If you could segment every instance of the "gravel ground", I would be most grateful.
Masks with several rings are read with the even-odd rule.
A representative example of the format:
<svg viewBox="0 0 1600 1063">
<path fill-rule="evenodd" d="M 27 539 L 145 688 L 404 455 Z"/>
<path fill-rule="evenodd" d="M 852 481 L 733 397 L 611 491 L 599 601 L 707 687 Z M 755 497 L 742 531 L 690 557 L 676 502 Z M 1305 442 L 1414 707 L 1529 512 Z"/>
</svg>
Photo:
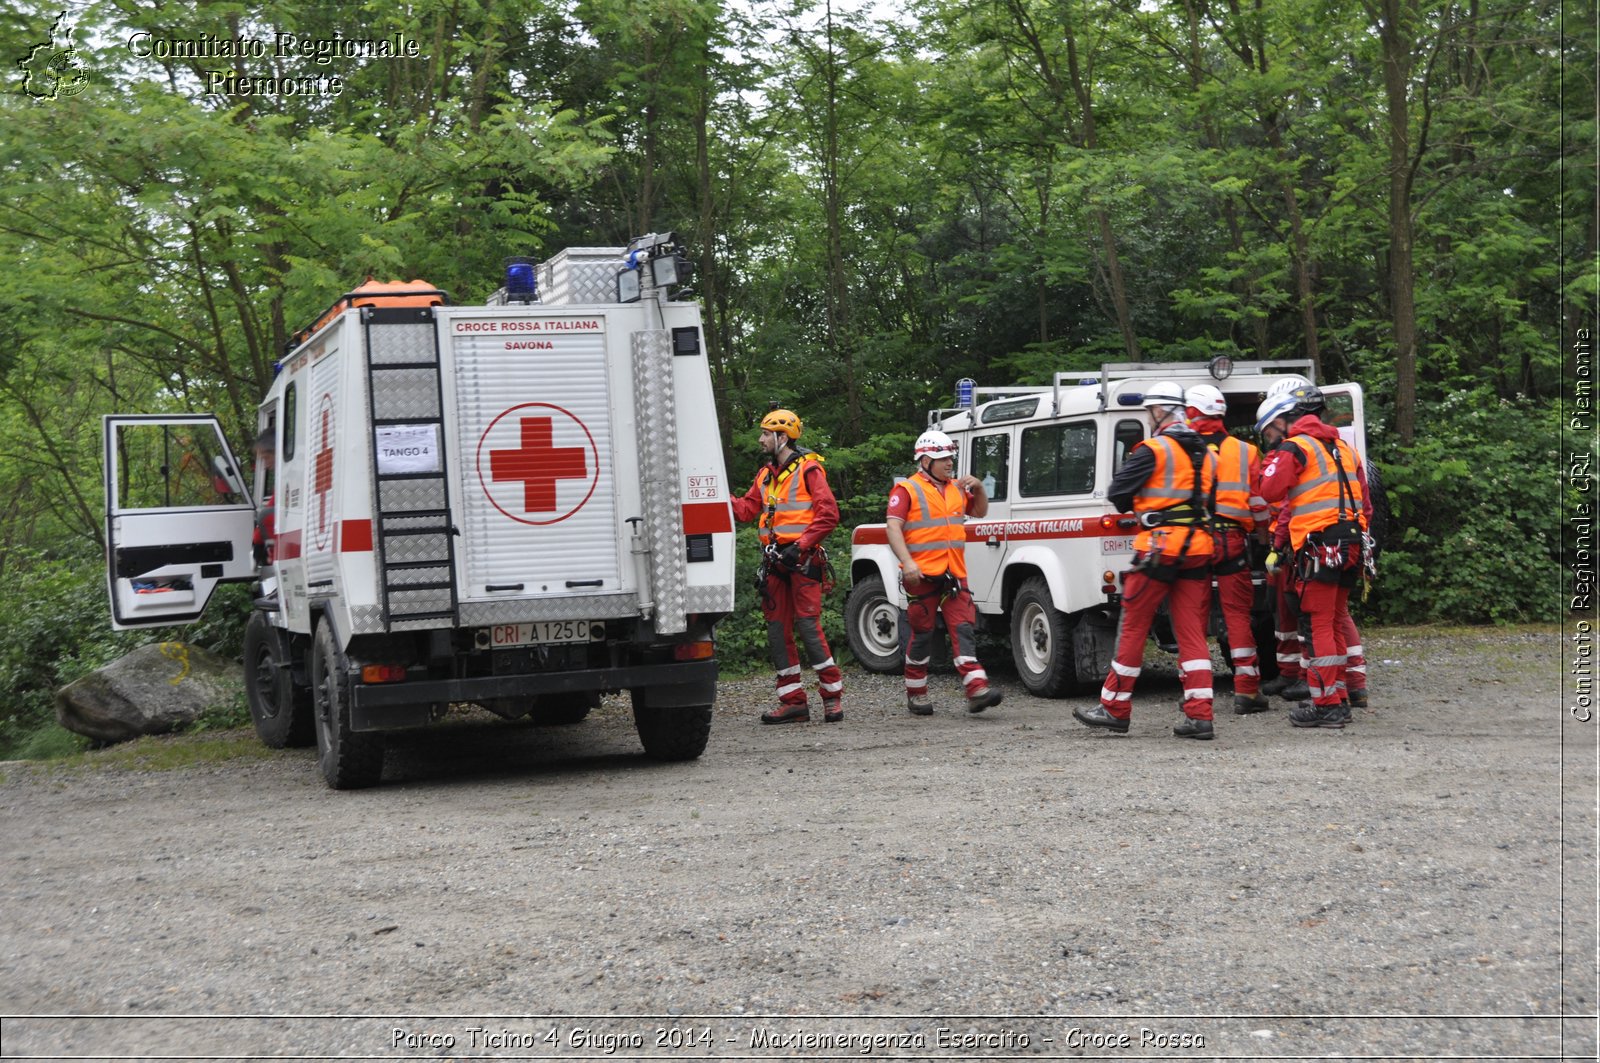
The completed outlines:
<svg viewBox="0 0 1600 1063">
<path fill-rule="evenodd" d="M 936 717 L 907 716 L 897 678 L 847 671 L 847 722 L 762 728 L 755 717 L 771 700 L 767 677 L 724 682 L 708 753 L 693 764 L 656 765 L 641 756 L 625 700 L 613 699 L 578 727 L 536 728 L 471 717 L 394 741 L 382 788 L 348 794 L 325 790 L 308 751 L 289 751 L 161 772 L 5 766 L 1 790 L 0 1057 L 769 1058 L 1488 1056 L 1595 1058 L 1595 725 L 1572 722 L 1561 703 L 1562 639 L 1549 631 L 1368 631 L 1374 705 L 1343 732 L 1291 729 L 1282 702 L 1260 717 L 1218 716 L 1218 740 L 1205 745 L 1171 738 L 1179 687 L 1169 667 L 1145 674 L 1127 738 L 1088 731 L 1070 718 L 1075 700 L 1034 700 L 998 667 L 1006 703 L 976 718 L 960 710 L 954 675 L 935 676 Z"/>
</svg>

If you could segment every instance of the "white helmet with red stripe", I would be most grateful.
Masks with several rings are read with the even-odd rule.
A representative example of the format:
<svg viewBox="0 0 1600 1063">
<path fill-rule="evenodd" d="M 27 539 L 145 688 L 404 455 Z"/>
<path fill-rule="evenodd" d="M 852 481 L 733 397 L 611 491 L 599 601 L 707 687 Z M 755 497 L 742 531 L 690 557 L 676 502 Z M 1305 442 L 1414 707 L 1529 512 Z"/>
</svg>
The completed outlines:
<svg viewBox="0 0 1600 1063">
<path fill-rule="evenodd" d="M 942 431 L 930 430 L 923 433 L 916 441 L 914 449 L 914 456 L 918 461 L 923 457 L 938 459 L 957 456 L 957 447 L 953 440 Z"/>
</svg>

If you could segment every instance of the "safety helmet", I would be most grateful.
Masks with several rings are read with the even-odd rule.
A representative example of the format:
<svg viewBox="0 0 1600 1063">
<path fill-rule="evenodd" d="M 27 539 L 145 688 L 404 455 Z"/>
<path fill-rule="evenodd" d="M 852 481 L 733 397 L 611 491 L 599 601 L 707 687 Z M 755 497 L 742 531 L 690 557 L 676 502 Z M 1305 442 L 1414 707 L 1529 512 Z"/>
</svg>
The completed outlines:
<svg viewBox="0 0 1600 1063">
<path fill-rule="evenodd" d="M 953 440 L 943 432 L 930 429 L 917 438 L 914 448 L 914 457 L 919 460 L 923 457 L 938 459 L 957 456 L 957 448 Z"/>
<path fill-rule="evenodd" d="M 1201 384 L 1190 388 L 1185 395 L 1186 405 L 1198 411 L 1202 416 L 1213 417 L 1222 417 L 1226 411 L 1226 400 L 1221 390 L 1210 384 Z"/>
<path fill-rule="evenodd" d="M 1161 381 L 1154 384 L 1144 392 L 1141 405 L 1146 408 L 1157 406 L 1164 406 L 1181 407 L 1185 405 L 1183 390 L 1175 383 L 1168 381 Z"/>
<path fill-rule="evenodd" d="M 1267 396 L 1272 397 L 1291 392 L 1296 388 L 1310 386 L 1311 381 L 1301 375 L 1289 375 L 1275 379 L 1266 392 Z"/>
<path fill-rule="evenodd" d="M 802 431 L 802 422 L 796 413 L 787 409 L 775 409 L 768 413 L 759 424 L 762 429 L 782 433 L 792 440 L 798 439 Z"/>
<path fill-rule="evenodd" d="M 1295 412 L 1302 414 L 1320 414 L 1324 409 L 1326 404 L 1324 395 L 1320 389 L 1313 385 L 1308 384 L 1291 390 L 1288 394 L 1295 402 Z"/>
<path fill-rule="evenodd" d="M 1287 394 L 1281 394 L 1274 396 L 1268 396 L 1258 406 L 1256 416 L 1256 429 L 1258 433 L 1264 432 L 1267 425 L 1278 418 L 1287 416 L 1295 410 L 1296 403 L 1293 397 Z"/>
</svg>

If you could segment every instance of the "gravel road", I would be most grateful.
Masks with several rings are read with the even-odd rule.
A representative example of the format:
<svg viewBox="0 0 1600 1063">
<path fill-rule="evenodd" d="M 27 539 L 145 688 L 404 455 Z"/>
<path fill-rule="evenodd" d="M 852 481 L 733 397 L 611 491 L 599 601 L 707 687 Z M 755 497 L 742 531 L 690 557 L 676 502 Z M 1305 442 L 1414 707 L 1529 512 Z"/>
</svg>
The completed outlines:
<svg viewBox="0 0 1600 1063">
<path fill-rule="evenodd" d="M 1214 743 L 1171 738 L 1179 688 L 1170 667 L 1145 674 L 1129 737 L 1092 732 L 1070 719 L 1073 702 L 1032 699 L 1001 671 L 1006 703 L 976 718 L 960 711 L 953 674 L 934 677 L 937 716 L 906 715 L 898 679 L 848 671 L 845 723 L 760 727 L 770 679 L 725 681 L 707 755 L 679 766 L 644 760 L 621 698 L 573 728 L 539 728 L 474 718 L 395 740 L 381 788 L 340 794 L 325 789 L 304 749 L 165 771 L 4 766 L 0 795 L 0 1058 L 720 1058 L 1243 1057 L 1596 1056 L 1596 725 L 1575 722 L 1561 702 L 1562 640 L 1557 630 L 1367 632 L 1374 706 L 1344 732 L 1291 729 L 1282 702 L 1262 716 L 1220 715 Z"/>
</svg>

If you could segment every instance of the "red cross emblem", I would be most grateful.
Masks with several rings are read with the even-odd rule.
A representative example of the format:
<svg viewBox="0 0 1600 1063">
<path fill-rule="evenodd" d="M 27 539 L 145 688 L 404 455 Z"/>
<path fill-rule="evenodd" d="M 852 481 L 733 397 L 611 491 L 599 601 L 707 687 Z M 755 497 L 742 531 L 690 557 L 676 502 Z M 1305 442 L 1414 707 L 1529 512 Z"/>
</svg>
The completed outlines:
<svg viewBox="0 0 1600 1063">
<path fill-rule="evenodd" d="M 325 550 L 329 544 L 331 530 L 329 494 L 333 483 L 333 411 L 331 395 L 324 393 L 319 411 L 318 449 L 313 458 L 313 490 L 316 496 L 317 522 L 313 540 L 317 550 Z"/>
<path fill-rule="evenodd" d="M 499 512 L 521 523 L 536 525 L 554 524 L 569 517 L 585 505 L 598 485 L 599 460 L 594 438 L 582 421 L 564 408 L 544 403 L 525 403 L 502 412 L 490 424 L 479 441 L 477 466 L 480 481 L 489 500 Z"/>
</svg>

